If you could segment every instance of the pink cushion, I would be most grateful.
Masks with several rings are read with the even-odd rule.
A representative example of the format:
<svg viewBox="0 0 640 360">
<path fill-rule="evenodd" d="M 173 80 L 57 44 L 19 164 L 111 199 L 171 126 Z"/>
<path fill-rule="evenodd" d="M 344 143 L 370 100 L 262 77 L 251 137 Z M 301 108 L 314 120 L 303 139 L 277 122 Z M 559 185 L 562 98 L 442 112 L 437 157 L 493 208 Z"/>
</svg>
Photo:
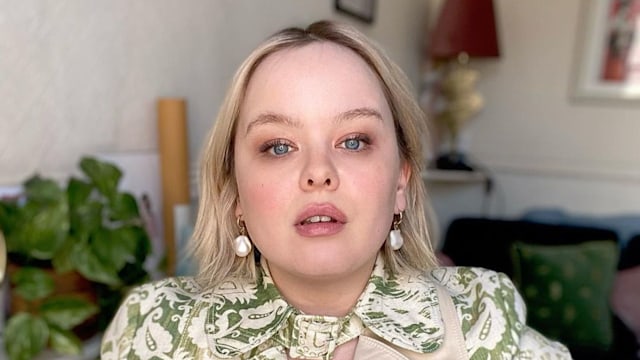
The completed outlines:
<svg viewBox="0 0 640 360">
<path fill-rule="evenodd" d="M 438 261 L 439 266 L 455 266 L 455 264 L 450 257 L 440 251 L 437 251 L 436 253 L 436 257 Z"/>
<path fill-rule="evenodd" d="M 611 297 L 611 303 L 613 310 L 616 314 L 635 335 L 638 342 L 640 343 L 640 265 L 629 269 L 618 271 L 615 279 Z"/>
</svg>

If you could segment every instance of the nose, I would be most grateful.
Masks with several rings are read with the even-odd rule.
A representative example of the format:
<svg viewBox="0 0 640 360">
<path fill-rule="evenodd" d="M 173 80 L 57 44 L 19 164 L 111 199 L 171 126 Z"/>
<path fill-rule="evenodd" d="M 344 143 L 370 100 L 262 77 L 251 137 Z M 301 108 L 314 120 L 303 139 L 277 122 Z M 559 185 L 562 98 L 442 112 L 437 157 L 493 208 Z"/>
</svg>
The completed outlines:
<svg viewBox="0 0 640 360">
<path fill-rule="evenodd" d="M 322 152 L 316 152 L 308 154 L 305 166 L 301 174 L 300 181 L 300 187 L 305 191 L 313 191 L 322 189 L 327 190 L 336 190 L 339 184 L 339 179 L 337 170 L 334 163 L 329 154 Z"/>
</svg>

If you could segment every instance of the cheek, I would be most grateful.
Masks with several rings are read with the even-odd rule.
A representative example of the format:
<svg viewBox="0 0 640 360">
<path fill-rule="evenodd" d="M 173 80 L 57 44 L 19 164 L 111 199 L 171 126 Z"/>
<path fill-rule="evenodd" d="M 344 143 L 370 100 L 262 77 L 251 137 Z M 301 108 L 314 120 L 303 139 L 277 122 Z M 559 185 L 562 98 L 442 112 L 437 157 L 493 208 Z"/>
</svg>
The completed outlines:
<svg viewBox="0 0 640 360">
<path fill-rule="evenodd" d="M 352 188 L 360 192 L 369 199 L 378 199 L 389 202 L 396 192 L 400 171 L 399 173 L 397 162 L 393 157 L 380 157 L 374 161 L 370 161 L 361 163 L 357 162 L 353 162 L 343 167 L 343 176 L 341 176 L 341 183 L 348 182 Z"/>
<path fill-rule="evenodd" d="M 289 200 L 292 184 L 280 173 L 273 174 L 267 171 L 256 171 L 243 174 L 237 174 L 238 190 L 243 213 L 248 220 L 253 220 L 257 217 L 271 219 Z"/>
</svg>

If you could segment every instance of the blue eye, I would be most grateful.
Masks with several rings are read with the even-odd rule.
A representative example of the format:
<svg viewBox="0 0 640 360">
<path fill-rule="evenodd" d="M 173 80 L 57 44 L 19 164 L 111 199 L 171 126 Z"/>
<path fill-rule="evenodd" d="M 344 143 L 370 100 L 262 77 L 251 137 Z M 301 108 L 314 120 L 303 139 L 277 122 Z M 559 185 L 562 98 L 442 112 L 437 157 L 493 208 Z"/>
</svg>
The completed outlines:
<svg viewBox="0 0 640 360">
<path fill-rule="evenodd" d="M 289 153 L 295 147 L 285 139 L 274 139 L 263 144 L 259 149 L 261 153 L 267 153 L 276 157 L 283 156 Z"/>
<path fill-rule="evenodd" d="M 345 148 L 351 150 L 358 150 L 360 146 L 360 140 L 358 139 L 349 139 L 344 142 L 344 144 Z"/>
<path fill-rule="evenodd" d="M 356 134 L 349 137 L 343 141 L 340 145 L 341 148 L 351 151 L 357 152 L 365 150 L 371 142 L 370 143 L 369 137 L 363 134 Z"/>
<path fill-rule="evenodd" d="M 289 152 L 290 150 L 290 146 L 286 144 L 280 143 L 272 146 L 272 152 L 276 155 L 283 155 Z"/>
</svg>

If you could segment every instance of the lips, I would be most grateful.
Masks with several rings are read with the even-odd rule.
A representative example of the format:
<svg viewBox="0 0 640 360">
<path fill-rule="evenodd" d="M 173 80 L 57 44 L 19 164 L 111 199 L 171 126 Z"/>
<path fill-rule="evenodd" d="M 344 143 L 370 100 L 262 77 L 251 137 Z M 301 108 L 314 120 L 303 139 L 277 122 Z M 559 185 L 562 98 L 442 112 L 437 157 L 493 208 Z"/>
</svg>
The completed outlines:
<svg viewBox="0 0 640 360">
<path fill-rule="evenodd" d="M 303 236 L 307 237 L 328 236 L 336 234 L 342 230 L 346 222 L 346 215 L 332 204 L 324 203 L 326 204 L 313 204 L 304 209 L 297 217 L 294 225 L 298 233 Z"/>
<path fill-rule="evenodd" d="M 324 222 L 322 223 L 332 222 L 336 222 L 334 221 L 336 220 L 329 216 L 323 215 L 315 215 L 306 219 L 301 222 L 302 225 L 309 224 L 319 223 Z"/>
<path fill-rule="evenodd" d="M 332 204 L 326 203 L 321 204 L 313 204 L 306 207 L 297 217 L 295 223 L 297 225 L 303 225 L 304 223 L 333 222 L 346 223 L 346 215 Z"/>
</svg>

